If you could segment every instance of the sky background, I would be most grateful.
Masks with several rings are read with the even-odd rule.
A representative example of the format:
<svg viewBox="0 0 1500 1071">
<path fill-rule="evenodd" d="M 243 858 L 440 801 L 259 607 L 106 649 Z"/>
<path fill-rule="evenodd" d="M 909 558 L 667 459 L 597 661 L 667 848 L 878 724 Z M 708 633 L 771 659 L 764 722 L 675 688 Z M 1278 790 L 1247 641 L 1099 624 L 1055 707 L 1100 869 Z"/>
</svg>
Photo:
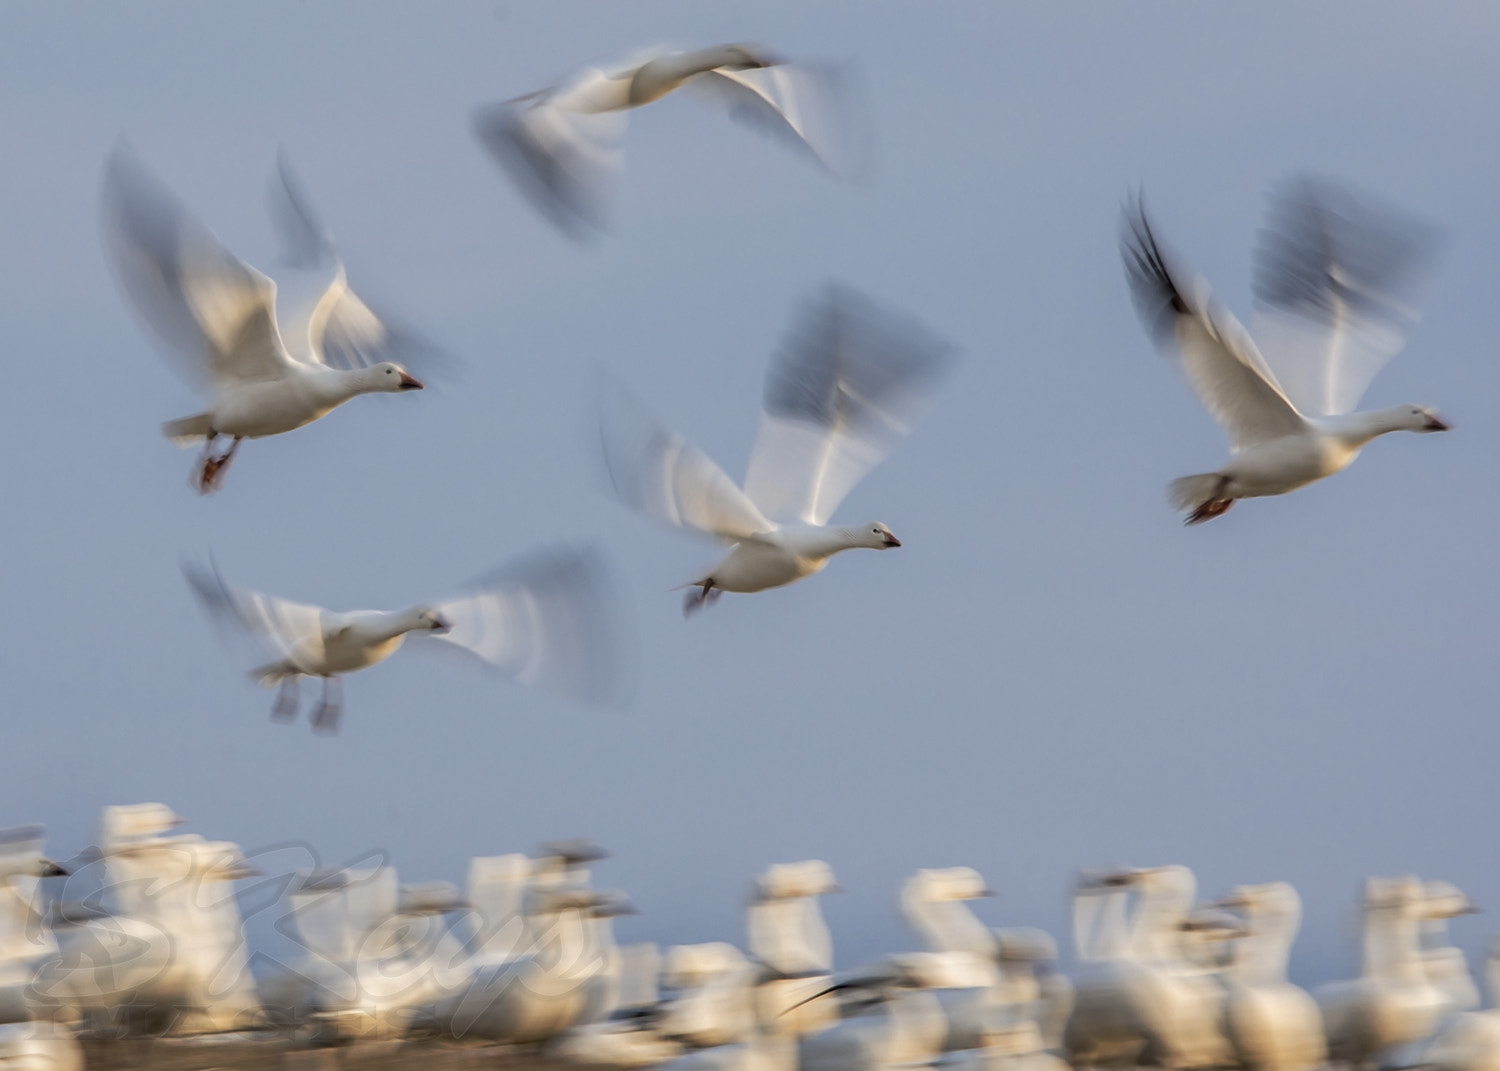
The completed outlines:
<svg viewBox="0 0 1500 1071">
<path fill-rule="evenodd" d="M 1500 8 L 1493 4 L 640 3 L 531 3 L 7 4 L 0 8 L 0 343 L 8 369 L 0 401 L 0 604 L 0 825 L 46 822 L 51 853 L 64 858 L 92 841 L 102 805 L 160 799 L 193 821 L 189 829 L 255 850 L 298 841 L 330 863 L 383 848 L 408 880 L 463 879 L 468 858 L 588 835 L 613 850 L 596 881 L 628 890 L 645 913 L 616 926 L 621 940 L 740 940 L 747 878 L 772 862 L 825 857 L 848 892 L 825 903 L 842 966 L 914 945 L 894 908 L 898 883 L 917 866 L 974 865 L 1001 894 L 979 910 L 991 925 L 1044 925 L 1067 945 L 1067 889 L 1080 865 L 1187 863 L 1206 897 L 1238 882 L 1291 880 L 1306 902 L 1293 975 L 1310 983 L 1354 970 L 1352 902 L 1364 875 L 1409 872 L 1452 880 L 1482 904 L 1500 903 L 1500 861 L 1485 835 L 1496 801 L 1494 486 L 1500 393 L 1495 347 Z M 1169 479 L 1222 464 L 1226 440 L 1137 324 L 1120 269 L 1116 219 L 1126 193 L 1143 184 L 1158 232 L 1241 316 L 1249 316 L 1250 254 L 1268 186 L 1305 168 L 1357 183 L 1437 222 L 1448 239 L 1411 344 L 1374 382 L 1365 404 L 1434 403 L 1456 426 L 1448 436 L 1382 438 L 1339 478 L 1187 530 L 1164 501 Z M 738 478 L 753 440 L 765 365 L 797 300 L 832 277 L 920 318 L 964 353 L 926 422 L 849 496 L 837 520 L 888 522 L 904 548 L 842 556 L 812 582 L 719 604 L 687 622 L 672 587 L 715 559 L 716 549 L 633 516 L 606 493 L 595 448 L 594 383 L 602 366 Z M 203 500 L 186 483 L 194 457 L 158 437 L 159 423 L 200 409 L 114 287 L 98 243 L 101 167 L 119 137 L 250 264 L 275 269 L 264 190 L 283 146 L 363 293 L 463 360 L 422 394 L 358 399 L 314 426 L 242 447 L 222 493 Z M 268 720 L 272 694 L 253 687 L 191 599 L 178 563 L 212 552 L 231 581 L 336 608 L 397 607 L 445 595 L 511 556 L 557 540 L 601 543 L 639 632 L 638 688 L 626 710 L 591 710 L 406 653 L 348 682 L 344 732 L 331 740 Z M 757 41 L 791 58 L 858 61 L 878 133 L 879 164 L 868 185 L 848 187 L 684 94 L 633 114 L 613 236 L 574 246 L 533 212 L 469 134 L 470 111 L 652 44 Z M 1453 926 L 1471 957 L 1497 923 L 1482 915 Z"/>
</svg>

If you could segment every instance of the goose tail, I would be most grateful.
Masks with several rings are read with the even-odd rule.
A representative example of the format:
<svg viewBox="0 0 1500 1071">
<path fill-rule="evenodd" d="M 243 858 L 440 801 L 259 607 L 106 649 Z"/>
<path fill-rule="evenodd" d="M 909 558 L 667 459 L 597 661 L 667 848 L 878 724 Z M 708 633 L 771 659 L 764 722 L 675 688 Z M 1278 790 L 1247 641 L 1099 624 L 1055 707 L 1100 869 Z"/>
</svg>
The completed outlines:
<svg viewBox="0 0 1500 1071">
<path fill-rule="evenodd" d="M 1190 513 L 1185 523 L 1192 525 L 1202 523 L 1227 511 L 1233 505 L 1233 498 L 1226 495 L 1227 477 L 1219 473 L 1204 473 L 1177 478 L 1169 486 L 1168 493 L 1169 499 L 1174 508 Z"/>
<path fill-rule="evenodd" d="M 202 413 L 193 416 L 166 422 L 162 426 L 162 434 L 179 445 L 187 446 L 200 439 L 208 438 L 212 429 L 210 414 Z"/>
</svg>

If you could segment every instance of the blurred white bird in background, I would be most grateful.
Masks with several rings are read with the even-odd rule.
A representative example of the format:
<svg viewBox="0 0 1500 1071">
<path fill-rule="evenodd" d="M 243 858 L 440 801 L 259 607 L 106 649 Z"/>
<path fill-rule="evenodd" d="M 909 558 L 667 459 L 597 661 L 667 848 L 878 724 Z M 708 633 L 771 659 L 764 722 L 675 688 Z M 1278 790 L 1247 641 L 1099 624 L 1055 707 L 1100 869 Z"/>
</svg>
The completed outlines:
<svg viewBox="0 0 1500 1071">
<path fill-rule="evenodd" d="M 607 69 L 587 68 L 560 85 L 477 110 L 474 120 L 475 135 L 540 213 L 573 238 L 583 239 L 606 227 L 608 189 L 623 167 L 622 140 L 629 110 L 654 101 L 686 85 L 720 101 L 733 116 L 805 153 L 839 177 L 858 180 L 868 171 L 871 141 L 865 109 L 849 69 L 827 64 L 791 65 L 753 45 L 729 44 L 691 51 L 648 50 Z"/>
<path fill-rule="evenodd" d="M 1324 1065 L 1327 1057 L 1321 1014 L 1317 1004 L 1305 990 L 1287 981 L 1287 964 L 1301 921 L 1301 900 L 1293 887 L 1283 881 L 1263 884 L 1237 886 L 1217 902 L 1218 906 L 1241 913 L 1248 932 L 1235 942 L 1232 961 L 1225 973 L 1227 996 L 1225 1008 L 1226 1030 L 1239 1065 L 1247 1071 L 1304 1071 Z"/>
<path fill-rule="evenodd" d="M 62 904 L 56 914 L 61 955 L 40 971 L 33 987 L 37 997 L 56 1008 L 55 1018 L 79 1021 L 84 1029 L 99 1037 L 175 1036 L 243 1030 L 261 1026 L 261 1005 L 248 965 L 249 954 L 233 882 L 256 875 L 235 843 L 207 840 L 196 834 L 169 834 L 182 820 L 160 802 L 104 808 L 97 846 L 79 856 L 90 865 L 75 871 L 74 885 L 99 878 L 99 890 L 80 903 Z"/>
<path fill-rule="evenodd" d="M 1362 977 L 1321 986 L 1314 992 L 1322 1011 L 1330 1059 L 1357 1064 L 1381 1062 L 1430 1036 L 1444 1018 L 1450 996 L 1430 979 L 1420 944 L 1420 928 L 1427 909 L 1426 887 L 1418 878 L 1410 876 L 1366 879 L 1363 902 Z"/>
<path fill-rule="evenodd" d="M 832 513 L 857 482 L 904 438 L 929 406 L 933 382 L 951 361 L 951 346 L 913 319 L 886 310 L 848 288 L 832 284 L 798 311 L 767 374 L 761 425 L 742 490 L 703 453 L 680 436 L 660 429 L 634 405 L 618 395 L 608 398 L 601 426 L 605 460 L 616 491 L 623 501 L 649 517 L 734 545 L 719 565 L 689 581 L 685 612 L 692 612 L 727 591 L 753 593 L 794 582 L 820 571 L 834 554 L 853 548 L 886 549 L 902 545 L 886 525 L 877 521 L 851 527 L 827 526 Z"/>
<path fill-rule="evenodd" d="M 1443 1025 L 1429 1041 L 1420 1047 L 1413 1065 L 1431 1068 L 1441 1071 L 1500 1071 L 1500 987 L 1500 937 L 1491 941 L 1486 959 L 1486 979 L 1490 994 L 1490 1006 L 1480 1011 L 1466 1011 L 1455 1016 Z"/>
<path fill-rule="evenodd" d="M 272 717 L 284 721 L 294 719 L 300 702 L 298 683 L 303 676 L 323 678 L 323 696 L 311 715 L 315 730 L 336 733 L 342 710 L 341 675 L 378 664 L 398 650 L 409 635 L 430 638 L 450 650 L 459 651 L 516 680 L 583 703 L 606 704 L 621 699 L 629 663 L 611 587 L 601 560 L 593 552 L 559 548 L 519 560 L 479 580 L 467 595 L 393 612 L 366 610 L 341 613 L 227 585 L 215 571 L 184 564 L 188 583 L 212 615 L 254 638 L 270 660 L 252 671 L 261 684 L 281 686 Z"/>
<path fill-rule="evenodd" d="M 768 975 L 755 989 L 760 1018 L 779 1030 L 806 1034 L 829 1024 L 836 1016 L 835 1001 L 809 999 L 828 988 L 833 967 L 832 937 L 818 905 L 822 896 L 841 891 L 829 864 L 820 859 L 772 865 L 754 880 L 746 913 L 747 949 L 767 970 Z"/>
<path fill-rule="evenodd" d="M 1374 375 L 1402 346 L 1417 313 L 1408 300 L 1433 237 L 1429 229 L 1397 211 L 1320 179 L 1294 178 L 1272 192 L 1269 219 L 1256 252 L 1255 292 L 1260 308 L 1253 337 L 1212 295 L 1206 281 L 1177 267 L 1155 237 L 1140 200 L 1125 206 L 1122 223 L 1122 254 L 1136 308 L 1158 345 L 1174 349 L 1193 390 L 1229 436 L 1233 459 L 1220 471 L 1180 478 L 1171 484 L 1171 499 L 1193 525 L 1225 513 L 1236 499 L 1283 494 L 1343 470 L 1373 438 L 1393 431 L 1434 432 L 1450 427 L 1432 408 L 1411 404 L 1351 413 Z"/>
<path fill-rule="evenodd" d="M 34 1010 L 27 991 L 42 960 L 56 954 L 57 946 L 52 933 L 44 924 L 41 879 L 69 875 L 68 870 L 43 856 L 43 828 L 34 825 L 0 830 L 0 1023 L 28 1022 L 34 1017 Z"/>
<path fill-rule="evenodd" d="M 348 289 L 341 269 L 300 324 L 296 337 L 279 330 L 276 312 L 276 283 L 229 252 L 122 144 L 112 151 L 105 166 L 103 197 L 104 245 L 118 282 L 140 317 L 165 343 L 179 373 L 212 399 L 207 411 L 162 425 L 165 436 L 180 442 L 205 441 L 205 451 L 194 481 L 203 494 L 217 489 L 241 439 L 280 434 L 308 424 L 359 394 L 416 390 L 424 386 L 401 365 L 386 359 L 386 344 L 395 338 Z M 283 186 L 292 209 L 283 214 L 283 223 L 300 215 L 304 231 L 316 228 L 286 181 L 283 168 Z M 226 453 L 214 452 L 220 435 L 232 440 Z M 313 241 L 304 234 L 298 243 L 305 248 Z"/>
</svg>

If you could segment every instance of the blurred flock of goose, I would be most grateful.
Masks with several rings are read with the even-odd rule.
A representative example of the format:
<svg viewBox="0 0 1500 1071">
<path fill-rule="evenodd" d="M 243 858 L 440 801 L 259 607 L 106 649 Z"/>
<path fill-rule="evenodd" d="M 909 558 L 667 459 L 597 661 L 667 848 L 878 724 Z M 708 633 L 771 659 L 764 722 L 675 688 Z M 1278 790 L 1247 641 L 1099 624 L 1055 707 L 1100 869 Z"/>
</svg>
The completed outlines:
<svg viewBox="0 0 1500 1071">
<path fill-rule="evenodd" d="M 1367 879 L 1361 901 L 1363 973 L 1308 992 L 1287 980 L 1287 959 L 1301 920 L 1299 895 L 1284 881 L 1241 885 L 1199 903 L 1193 872 L 1183 866 L 1115 867 L 1081 872 L 1073 896 L 1072 977 L 1059 972 L 1054 938 L 1029 927 L 989 928 L 968 903 L 995 894 L 969 867 L 917 870 L 897 898 L 916 947 L 838 972 L 818 898 L 840 891 L 830 867 L 818 859 L 774 865 L 750 881 L 744 943 L 618 946 L 611 920 L 638 911 L 623 892 L 594 887 L 590 867 L 609 854 L 591 840 L 553 841 L 533 853 L 472 858 L 465 891 L 444 882 L 402 884 L 385 858 L 274 875 L 252 868 L 237 845 L 173 831 L 184 821 L 162 803 L 106 807 L 97 843 L 60 865 L 45 856 L 40 826 L 0 834 L 0 1067 L 78 1068 L 84 1039 L 205 1038 L 257 1047 L 405 1041 L 416 1054 L 436 1038 L 587 1065 L 767 1071 L 860 1071 L 904 1067 L 1061 1071 L 1067 1067 L 1243 1068 L 1247 1071 L 1301 1071 L 1338 1063 L 1365 1068 L 1489 1069 L 1500 1065 L 1500 1013 L 1484 1009 L 1464 956 L 1447 938 L 1447 921 L 1477 909 L 1452 883 L 1407 876 Z M 259 949 L 246 936 L 241 905 L 268 913 L 292 950 Z M 1500 984 L 1499 943 L 1489 984 Z"/>
<path fill-rule="evenodd" d="M 610 920 L 634 909 L 623 894 L 593 888 L 588 867 L 604 853 L 583 840 L 472 861 L 468 886 L 402 885 L 386 863 L 270 876 L 280 931 L 300 952 L 280 960 L 249 951 L 234 883 L 252 876 L 237 845 L 171 832 L 179 820 L 161 804 L 107 808 L 97 844 L 64 867 L 45 859 L 37 828 L 10 831 L 0 844 L 1 1066 L 79 1067 L 79 1038 L 221 1035 L 323 1042 L 444 1037 L 540 1049 L 547 1057 L 590 1064 L 826 1071 L 906 1067 L 1150 1066 L 1291 1071 L 1337 1062 L 1378 1068 L 1500 1066 L 1500 1018 L 1481 1006 L 1463 954 L 1446 942 L 1445 921 L 1473 907 L 1452 885 L 1409 877 L 1370 879 L 1364 889 L 1363 975 L 1308 994 L 1285 977 L 1301 906 L 1286 883 L 1243 885 L 1204 905 L 1185 867 L 1115 868 L 1082 874 L 1075 894 L 1072 978 L 1057 971 L 1054 940 L 1036 929 L 989 929 L 965 904 L 990 892 L 969 868 L 917 871 L 899 894 L 918 947 L 839 973 L 817 898 L 838 889 L 829 868 L 816 860 L 773 867 L 752 882 L 745 944 L 617 947 Z M 1287 493 L 1342 471 L 1373 440 L 1392 431 L 1443 432 L 1449 424 L 1425 404 L 1356 411 L 1370 379 L 1404 344 L 1434 242 L 1430 228 L 1393 206 L 1328 179 L 1300 176 L 1276 188 L 1254 257 L 1256 317 L 1247 330 L 1165 242 L 1138 192 L 1122 211 L 1121 248 L 1128 288 L 1149 335 L 1171 356 L 1227 435 L 1230 458 L 1219 468 L 1174 480 L 1169 498 L 1192 525 L 1221 516 L 1238 500 Z M 794 309 L 770 363 L 747 474 L 738 482 L 629 393 L 629 369 L 610 370 L 597 409 L 603 466 L 625 506 L 722 546 L 716 563 L 683 570 L 684 613 L 814 576 L 842 551 L 903 546 L 886 520 L 832 524 L 840 502 L 929 412 L 956 348 L 913 314 L 831 282 Z M 220 491 L 244 441 L 293 432 L 367 393 L 417 394 L 450 364 L 420 333 L 357 296 L 343 261 L 283 159 L 276 170 L 271 216 L 283 239 L 287 305 L 276 281 L 235 256 L 122 141 L 104 163 L 103 214 L 105 252 L 123 294 L 205 406 L 162 426 L 168 439 L 203 446 L 191 482 L 203 494 Z M 304 677 L 322 686 L 310 717 L 315 730 L 335 732 L 343 710 L 342 677 L 390 658 L 410 641 L 586 703 L 618 702 L 630 677 L 631 640 L 603 561 L 590 549 L 554 546 L 506 564 L 458 563 L 453 593 L 397 610 L 333 610 L 231 585 L 214 562 L 185 564 L 188 583 L 214 620 L 253 649 L 252 677 L 277 689 L 273 717 L 295 719 Z M 727 45 L 688 52 L 650 52 L 476 112 L 473 133 L 523 197 L 570 238 L 595 240 L 607 229 L 628 112 L 680 89 L 699 91 L 843 179 L 864 171 L 867 119 L 836 68 L 789 64 L 759 47 Z"/>
</svg>

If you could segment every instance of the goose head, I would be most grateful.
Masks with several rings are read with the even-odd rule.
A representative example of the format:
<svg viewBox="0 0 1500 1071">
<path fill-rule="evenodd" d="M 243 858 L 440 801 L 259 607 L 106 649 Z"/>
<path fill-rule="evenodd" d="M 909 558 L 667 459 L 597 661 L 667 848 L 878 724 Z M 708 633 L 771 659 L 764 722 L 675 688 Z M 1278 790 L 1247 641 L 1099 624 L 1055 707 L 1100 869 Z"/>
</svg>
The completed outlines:
<svg viewBox="0 0 1500 1071">
<path fill-rule="evenodd" d="M 1463 915 L 1479 913 L 1481 909 L 1465 894 L 1455 886 L 1445 881 L 1430 881 L 1425 883 L 1423 901 L 1421 908 L 1422 917 L 1429 920 L 1446 920 Z"/>
<path fill-rule="evenodd" d="M 929 902 L 962 901 L 995 896 L 995 892 L 986 883 L 980 874 L 971 867 L 956 867 L 920 870 L 907 884 L 907 891 L 916 897 Z"/>
<path fill-rule="evenodd" d="M 842 887 L 836 882 L 831 867 L 823 860 L 809 860 L 797 863 L 774 864 L 755 880 L 754 900 L 758 902 L 826 895 L 842 891 Z"/>
<path fill-rule="evenodd" d="M 1450 430 L 1451 425 L 1440 417 L 1436 411 L 1430 407 L 1414 405 L 1399 407 L 1398 417 L 1400 430 L 1407 430 L 1419 433 L 1437 432 Z"/>
<path fill-rule="evenodd" d="M 853 546 L 882 550 L 901 546 L 900 542 L 886 525 L 880 522 L 871 522 L 858 529 L 853 530 Z"/>
<path fill-rule="evenodd" d="M 718 58 L 714 66 L 732 69 L 754 69 L 778 65 L 782 61 L 758 46 L 743 44 L 728 44 L 705 50 L 705 55 Z"/>
<path fill-rule="evenodd" d="M 439 633 L 444 633 L 450 630 L 452 626 L 451 621 L 437 610 L 429 607 L 419 607 L 411 611 L 412 627 L 411 631 L 429 631 Z"/>
<path fill-rule="evenodd" d="M 393 362 L 382 362 L 369 368 L 366 373 L 371 392 L 398 392 L 424 389 L 424 384 L 409 374 L 404 368 Z"/>
</svg>

